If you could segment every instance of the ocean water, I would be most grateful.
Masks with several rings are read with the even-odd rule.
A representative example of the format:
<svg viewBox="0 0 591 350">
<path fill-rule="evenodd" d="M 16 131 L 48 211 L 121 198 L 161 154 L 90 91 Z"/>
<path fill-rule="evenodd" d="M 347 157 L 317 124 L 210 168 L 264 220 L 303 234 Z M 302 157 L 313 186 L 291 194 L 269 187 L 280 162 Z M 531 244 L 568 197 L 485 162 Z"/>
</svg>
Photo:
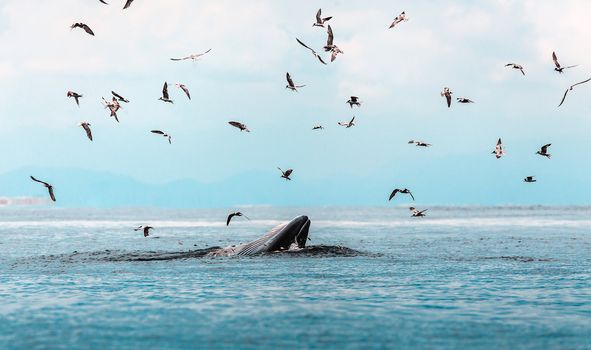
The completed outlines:
<svg viewBox="0 0 591 350">
<path fill-rule="evenodd" d="M 410 218 L 406 207 L 372 208 L 288 208 L 242 207 L 251 220 L 236 218 L 229 227 L 224 226 L 227 210 L 91 209 L 0 209 L 0 349 L 126 349 L 253 348 L 273 349 L 300 348 L 367 349 L 391 348 L 540 349 L 591 349 L 591 207 L 454 207 L 431 207 L 426 218 Z M 303 254 L 270 254 L 252 257 L 210 258 L 202 256 L 205 248 L 235 244 L 255 239 L 277 224 L 301 214 L 308 215 L 312 221 L 309 245 L 316 246 Z M 132 228 L 147 223 L 157 228 L 147 239 Z"/>
</svg>

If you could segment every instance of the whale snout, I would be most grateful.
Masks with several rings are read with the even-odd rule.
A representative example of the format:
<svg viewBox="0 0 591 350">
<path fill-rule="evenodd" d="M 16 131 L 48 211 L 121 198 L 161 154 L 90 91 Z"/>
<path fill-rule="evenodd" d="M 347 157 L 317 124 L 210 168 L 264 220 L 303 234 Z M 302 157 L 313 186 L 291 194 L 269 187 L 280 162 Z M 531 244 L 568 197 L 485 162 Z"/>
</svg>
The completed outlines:
<svg viewBox="0 0 591 350">
<path fill-rule="evenodd" d="M 308 236 L 311 222 L 307 216 L 301 216 L 297 218 L 299 225 L 300 223 L 300 227 L 299 231 L 295 237 L 295 244 L 296 242 L 299 248 L 304 248 L 308 239 Z"/>
</svg>

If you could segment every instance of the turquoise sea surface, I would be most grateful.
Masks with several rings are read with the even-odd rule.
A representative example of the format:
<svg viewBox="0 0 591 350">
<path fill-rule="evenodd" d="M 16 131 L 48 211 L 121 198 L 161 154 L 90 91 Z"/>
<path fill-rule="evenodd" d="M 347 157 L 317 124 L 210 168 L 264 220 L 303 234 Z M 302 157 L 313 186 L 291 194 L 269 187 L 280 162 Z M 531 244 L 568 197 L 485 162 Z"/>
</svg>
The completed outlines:
<svg viewBox="0 0 591 350">
<path fill-rule="evenodd" d="M 544 349 L 591 349 L 591 207 L 430 207 L 425 218 L 411 218 L 407 206 L 384 208 L 286 208 L 244 207 L 238 208 L 252 219 L 236 218 L 226 228 L 225 217 L 232 209 L 201 210 L 129 209 L 58 209 L 0 208 L 0 349 L 125 349 L 256 348 L 271 349 L 300 348 L 365 349 L 387 348 Z M 255 239 L 273 227 L 298 215 L 308 215 L 311 221 L 309 248 L 302 252 L 266 254 L 261 256 L 212 258 L 203 256 L 208 247 L 231 245 Z M 132 229 L 146 223 L 156 228 L 148 239 Z"/>
</svg>

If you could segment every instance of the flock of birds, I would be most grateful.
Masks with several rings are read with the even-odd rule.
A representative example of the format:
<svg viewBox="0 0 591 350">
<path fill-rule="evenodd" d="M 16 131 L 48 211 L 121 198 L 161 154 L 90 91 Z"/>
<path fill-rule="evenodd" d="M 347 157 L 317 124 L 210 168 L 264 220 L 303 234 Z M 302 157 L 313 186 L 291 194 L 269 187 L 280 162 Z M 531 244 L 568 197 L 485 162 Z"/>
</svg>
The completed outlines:
<svg viewBox="0 0 591 350">
<path fill-rule="evenodd" d="M 345 54 L 334 42 L 334 32 L 328 23 L 333 17 L 323 17 L 321 8 L 316 13 L 314 27 L 327 28 L 327 38 L 323 50 L 329 54 L 330 62 L 336 61 L 338 55 Z M 122 108 L 121 103 L 131 102 L 113 90 L 111 100 L 102 99 L 105 108 L 109 110 L 110 116 L 118 122 L 118 111 Z M 552 59 L 555 67 L 554 71 L 563 74 L 565 69 L 571 69 L 579 65 L 562 66 L 559 62 L 556 53 L 552 51 Z M 303 47 L 310 51 L 315 58 L 322 64 L 327 65 L 326 60 L 316 51 L 298 38 L 295 40 Z M 212 50 L 208 50 L 201 53 L 192 54 L 179 58 L 169 58 L 173 61 L 199 60 Z M 295 92 L 307 85 L 301 84 L 296 84 L 288 71 L 286 77 L 287 84 L 285 88 Z M 414 202 L 414 196 L 408 188 L 395 188 L 391 193 L 388 200 L 393 200 L 397 194 L 409 195 Z M 446 106 L 451 109 L 453 93 L 449 87 L 444 87 L 440 95 L 445 98 Z M 388 29 L 392 29 L 400 24 L 409 20 L 404 11 L 393 19 Z M 163 82 L 162 95 L 158 100 L 168 103 L 174 103 L 170 96 L 168 89 L 168 82 Z M 492 153 L 498 160 L 506 153 L 500 137 Z M 52 201 L 56 201 L 53 186 L 32 176 L 32 180 L 43 185 L 47 190 Z M 80 28 L 91 36 L 95 35 L 90 26 L 84 23 L 77 22 L 71 25 L 71 29 Z M 558 107 L 562 106 L 569 92 L 578 86 L 591 81 L 591 78 L 574 84 L 565 91 Z M 91 125 L 88 121 L 78 123 L 84 130 L 88 139 L 93 140 Z M 551 155 L 547 150 L 552 144 L 548 143 L 540 147 L 536 154 L 550 159 Z M 245 132 L 250 132 L 249 128 L 240 121 L 228 121 L 229 125 Z M 362 102 L 358 96 L 351 96 L 346 102 L 351 107 L 361 107 Z M 67 91 L 67 98 L 73 98 L 78 106 L 83 95 L 74 91 Z M 423 217 L 428 209 L 420 210 L 414 207 L 409 207 L 412 217 Z M 525 77 L 525 69 L 521 64 L 513 63 L 507 63 L 505 67 L 520 71 Z M 154 134 L 163 137 L 171 144 L 172 140 L 171 135 L 161 130 L 150 130 Z M 234 217 L 244 217 L 249 220 L 247 216 L 240 212 L 233 212 L 228 215 L 226 222 L 227 227 Z M 180 82 L 174 85 L 181 90 L 190 101 L 191 97 L 188 87 Z M 282 170 L 278 167 L 282 179 L 291 180 L 293 169 Z M 430 143 L 419 140 L 410 140 L 407 144 L 413 144 L 418 147 L 431 147 Z M 350 128 L 355 126 L 355 116 L 350 121 L 337 122 L 341 127 Z M 456 102 L 461 104 L 476 103 L 468 97 L 457 97 Z M 153 226 L 140 226 L 134 231 L 142 231 L 146 238 Z M 527 176 L 522 181 L 532 183 L 537 181 L 534 176 Z M 129 8 L 134 0 L 126 0 L 123 9 Z M 325 128 L 321 125 L 315 125 L 311 130 L 321 130 Z M 102 0 L 98 0 L 104 4 L 109 4 Z"/>
</svg>

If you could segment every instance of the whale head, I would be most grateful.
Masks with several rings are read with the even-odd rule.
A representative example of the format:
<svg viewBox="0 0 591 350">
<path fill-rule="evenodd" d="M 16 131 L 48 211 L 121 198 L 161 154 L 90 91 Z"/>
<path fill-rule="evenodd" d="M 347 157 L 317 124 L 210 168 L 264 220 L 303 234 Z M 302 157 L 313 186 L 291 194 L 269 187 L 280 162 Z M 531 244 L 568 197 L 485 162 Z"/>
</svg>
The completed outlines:
<svg viewBox="0 0 591 350">
<path fill-rule="evenodd" d="M 290 248 L 292 244 L 296 244 L 298 248 L 304 248 L 307 241 L 311 222 L 307 216 L 298 216 L 289 222 L 276 227 L 268 233 L 269 237 L 267 241 L 267 251 L 285 250 Z"/>
<path fill-rule="evenodd" d="M 207 254 L 213 256 L 253 255 L 268 252 L 288 250 L 297 246 L 297 248 L 304 248 L 308 239 L 309 230 L 311 222 L 307 216 L 298 216 L 290 221 L 279 225 L 272 229 L 261 237 L 251 242 L 235 246 L 226 247 Z"/>
</svg>

